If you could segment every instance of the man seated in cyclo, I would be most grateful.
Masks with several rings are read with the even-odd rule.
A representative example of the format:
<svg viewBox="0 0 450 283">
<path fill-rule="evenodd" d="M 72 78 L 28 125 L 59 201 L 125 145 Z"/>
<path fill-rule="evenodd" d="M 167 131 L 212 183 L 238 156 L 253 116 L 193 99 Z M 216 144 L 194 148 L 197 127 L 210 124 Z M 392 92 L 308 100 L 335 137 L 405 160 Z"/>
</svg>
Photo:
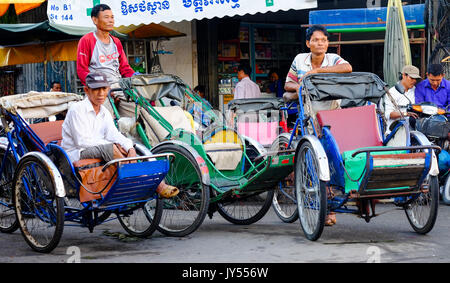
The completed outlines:
<svg viewBox="0 0 450 283">
<path fill-rule="evenodd" d="M 320 25 L 314 25 L 306 30 L 306 46 L 310 49 L 311 53 L 301 53 L 296 56 L 292 64 L 287 76 L 284 89 L 291 94 L 284 93 L 284 99 L 293 101 L 298 99 L 300 85 L 303 78 L 306 75 L 318 73 L 348 73 L 352 72 L 352 66 L 345 60 L 338 55 L 331 53 L 327 53 L 329 42 L 328 38 L 329 34 L 325 27 Z M 335 109 L 339 108 L 339 101 L 312 101 L 312 113 L 308 113 L 313 116 L 317 111 Z M 336 217 L 334 212 L 332 212 L 326 216 L 325 225 L 330 226 L 334 225 L 336 222 Z"/>
<path fill-rule="evenodd" d="M 328 38 L 329 34 L 326 28 L 321 25 L 314 25 L 306 30 L 306 46 L 310 49 L 311 53 L 301 53 L 297 55 L 292 63 L 286 79 L 284 89 L 291 94 L 285 94 L 284 96 L 285 100 L 298 100 L 299 88 L 303 77 L 310 74 L 321 73 L 348 73 L 352 72 L 352 66 L 345 60 L 338 55 L 333 53 L 327 53 L 329 42 Z M 339 107 L 338 101 L 329 101 L 319 102 L 313 101 L 312 103 L 314 112 L 321 110 L 335 109 Z"/>
<path fill-rule="evenodd" d="M 106 99 L 110 85 L 104 73 L 94 72 L 88 74 L 86 78 L 86 85 L 84 89 L 86 96 L 84 100 L 76 103 L 71 106 L 63 123 L 62 130 L 62 141 L 61 145 L 68 155 L 71 162 L 75 162 L 82 159 L 101 159 L 106 162 L 116 159 L 136 156 L 136 152 L 132 141 L 121 134 L 115 126 L 112 116 L 103 105 Z M 168 198 L 177 195 L 179 190 L 173 186 L 167 185 L 163 180 L 156 190 L 160 196 Z"/>
<path fill-rule="evenodd" d="M 392 102 L 387 93 L 383 98 L 384 104 L 384 109 L 386 121 L 386 133 L 390 133 L 392 129 L 390 129 L 391 125 L 396 121 L 401 118 L 401 114 L 405 117 L 409 117 L 409 123 L 412 128 L 415 128 L 415 120 L 419 116 L 415 113 L 406 111 L 409 104 L 410 105 L 415 104 L 415 87 L 417 80 L 421 79 L 420 72 L 418 68 L 411 65 L 407 65 L 402 68 L 401 74 L 401 80 L 397 83 L 397 87 L 394 86 L 388 90 L 392 98 L 393 102 Z M 394 101 L 400 109 L 401 113 L 395 108 Z M 404 93 L 399 92 L 400 88 L 404 88 Z"/>
</svg>

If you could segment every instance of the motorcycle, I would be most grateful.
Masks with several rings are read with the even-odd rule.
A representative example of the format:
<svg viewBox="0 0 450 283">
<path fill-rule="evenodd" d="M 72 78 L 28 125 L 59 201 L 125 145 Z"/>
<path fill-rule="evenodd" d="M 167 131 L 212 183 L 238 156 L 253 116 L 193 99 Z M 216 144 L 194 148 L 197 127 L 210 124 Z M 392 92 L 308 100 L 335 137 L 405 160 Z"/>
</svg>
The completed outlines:
<svg viewBox="0 0 450 283">
<path fill-rule="evenodd" d="M 444 203 L 450 206 L 450 155 L 449 151 L 450 143 L 450 122 L 448 121 L 447 114 L 450 114 L 446 109 L 439 108 L 436 104 L 429 102 L 424 102 L 419 104 L 410 104 L 407 109 L 408 112 L 412 112 L 418 115 L 415 125 L 415 129 L 421 132 L 434 144 L 440 146 L 442 150 L 438 157 L 440 174 L 439 174 L 440 192 Z"/>
</svg>

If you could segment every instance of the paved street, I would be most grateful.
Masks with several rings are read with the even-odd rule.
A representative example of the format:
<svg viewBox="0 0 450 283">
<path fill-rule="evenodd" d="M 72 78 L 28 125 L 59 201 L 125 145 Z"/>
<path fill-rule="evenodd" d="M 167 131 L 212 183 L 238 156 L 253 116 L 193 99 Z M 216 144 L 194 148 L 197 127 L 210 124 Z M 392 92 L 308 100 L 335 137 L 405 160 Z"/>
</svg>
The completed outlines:
<svg viewBox="0 0 450 283">
<path fill-rule="evenodd" d="M 322 236 L 317 242 L 310 242 L 304 237 L 298 222 L 287 224 L 281 222 L 272 210 L 258 223 L 248 226 L 237 226 L 228 223 L 217 213 L 212 220 L 207 218 L 199 230 L 185 238 L 168 238 L 156 232 L 151 239 L 140 240 L 124 237 L 125 232 L 116 220 L 100 226 L 91 235 L 86 228 L 66 227 L 59 246 L 50 254 L 39 254 L 32 251 L 24 241 L 19 231 L 12 234 L 0 234 L 0 262 L 71 262 L 78 259 L 83 263 L 96 262 L 176 262 L 229 263 L 238 262 L 255 263 L 300 262 L 450 262 L 450 206 L 440 205 L 436 227 L 428 234 L 424 236 L 414 233 L 407 220 L 404 211 L 396 210 L 393 205 L 381 204 L 377 206 L 377 213 L 387 212 L 367 223 L 353 215 L 338 214 L 338 224 L 333 227 L 326 227 Z"/>
</svg>

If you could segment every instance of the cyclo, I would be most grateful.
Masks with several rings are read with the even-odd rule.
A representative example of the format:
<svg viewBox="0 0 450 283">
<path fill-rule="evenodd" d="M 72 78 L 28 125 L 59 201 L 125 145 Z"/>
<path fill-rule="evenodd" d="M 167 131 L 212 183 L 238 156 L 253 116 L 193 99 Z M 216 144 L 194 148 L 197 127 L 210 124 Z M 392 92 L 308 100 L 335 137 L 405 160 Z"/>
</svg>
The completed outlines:
<svg viewBox="0 0 450 283">
<path fill-rule="evenodd" d="M 381 120 L 377 110 L 377 103 L 388 90 L 385 83 L 375 75 L 370 73 L 350 73 L 348 74 L 316 74 L 303 77 L 299 98 L 299 115 L 292 134 L 282 134 L 287 141 L 286 148 L 295 148 L 295 193 L 298 212 L 302 229 L 309 240 L 317 240 L 322 234 L 327 213 L 331 212 L 350 213 L 356 214 L 367 222 L 376 215 L 375 206 L 379 199 L 392 199 L 395 205 L 405 210 L 409 222 L 416 233 L 425 234 L 432 230 L 437 217 L 439 192 L 437 176 L 439 172 L 434 150 L 439 151 L 439 147 L 431 144 L 423 134 L 409 129 L 408 121 L 403 119 L 398 127 L 385 139 Z M 313 104 L 318 101 L 327 101 L 341 99 L 341 109 L 314 112 Z"/>
<path fill-rule="evenodd" d="M 0 99 L 1 122 L 3 127 L 0 145 L 1 170 L 0 205 L 0 231 L 11 233 L 20 227 L 21 232 L 29 246 L 34 250 L 40 252 L 51 252 L 58 244 L 62 235 L 65 222 L 72 222 L 81 227 L 86 227 L 92 232 L 95 226 L 113 219 L 110 215 L 115 212 L 120 223 L 129 234 L 139 237 L 148 237 L 155 231 L 161 216 L 162 204 L 156 192 L 157 187 L 169 170 L 169 155 L 152 155 L 144 146 L 136 146 L 139 157 L 117 159 L 101 165 L 101 160 L 81 160 L 76 164 L 72 164 L 64 150 L 58 145 L 62 138 L 62 120 L 51 121 L 29 124 L 25 119 L 36 122 L 43 118 L 66 111 L 71 103 L 82 99 L 78 94 L 46 92 L 31 92 L 27 94 L 7 96 Z M 84 183 L 80 174 L 91 172 L 89 168 L 97 169 L 96 175 L 91 174 Z M 144 207 L 153 207 L 154 214 L 150 218 Z M 100 187 L 95 191 L 89 184 L 98 182 Z M 111 174 L 98 174 L 102 171 Z"/>
<path fill-rule="evenodd" d="M 262 218 L 270 208 L 275 185 L 293 168 L 293 153 L 281 155 L 277 152 L 269 152 L 255 140 L 241 135 L 234 129 L 228 126 L 223 114 L 215 111 L 196 94 L 178 77 L 171 75 L 141 75 L 120 80 L 120 88 L 110 90 L 114 93 L 123 92 L 126 96 L 120 101 L 118 109 L 112 102 L 116 115 L 118 127 L 143 143 L 155 154 L 170 153 L 176 156 L 164 181 L 180 189 L 180 193 L 173 198 L 164 201 L 163 217 L 157 229 L 165 235 L 174 236 L 184 236 L 196 231 L 208 213 L 211 218 L 216 211 L 231 223 L 245 225 L 253 223 Z M 118 112 L 127 109 L 130 114 L 121 116 Z"/>
</svg>

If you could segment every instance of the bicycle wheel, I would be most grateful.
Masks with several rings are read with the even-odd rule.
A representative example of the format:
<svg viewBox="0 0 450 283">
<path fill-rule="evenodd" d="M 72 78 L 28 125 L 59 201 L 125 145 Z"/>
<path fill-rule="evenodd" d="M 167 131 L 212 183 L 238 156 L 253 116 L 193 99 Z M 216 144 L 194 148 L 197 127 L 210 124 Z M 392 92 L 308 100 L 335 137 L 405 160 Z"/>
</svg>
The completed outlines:
<svg viewBox="0 0 450 283">
<path fill-rule="evenodd" d="M 293 178 L 294 173 L 292 171 L 292 174 L 288 175 L 285 179 L 278 184 L 274 192 L 272 207 L 277 215 L 283 222 L 288 223 L 292 223 L 298 219 L 298 212 L 296 199 L 295 192 L 295 186 Z M 289 139 L 284 136 L 279 136 L 273 143 L 271 147 L 271 151 L 276 151 L 288 149 Z"/>
<path fill-rule="evenodd" d="M 204 220 L 208 210 L 210 196 L 209 187 L 202 183 L 201 171 L 194 158 L 186 149 L 177 145 L 168 144 L 156 148 L 151 152 L 155 154 L 166 153 L 173 153 L 175 157 L 166 176 L 165 183 L 177 187 L 180 191 L 178 195 L 169 199 L 163 199 L 163 210 L 160 223 L 156 229 L 167 236 L 182 237 L 192 233 L 199 227 Z M 149 211 L 149 216 L 154 217 L 154 211 Z"/>
<path fill-rule="evenodd" d="M 408 201 L 404 208 L 409 222 L 412 227 L 417 233 L 421 234 L 425 234 L 432 230 L 434 226 L 437 216 L 438 211 L 439 193 L 439 185 L 437 176 L 428 176 L 422 185 L 424 189 L 428 189 L 428 192 L 417 195 L 412 197 L 412 200 Z"/>
<path fill-rule="evenodd" d="M 0 174 L 1 174 L 0 183 L 0 231 L 4 233 L 11 233 L 17 230 L 19 226 L 14 209 L 13 198 L 13 191 L 12 184 L 14 173 L 16 166 L 16 160 L 12 154 L 8 154 L 7 158 L 4 165 L 3 170 Z M 0 161 L 3 161 L 5 154 L 5 150 L 2 148 L 0 148 Z"/>
<path fill-rule="evenodd" d="M 314 152 L 313 148 L 310 142 L 307 141 L 302 144 L 296 157 L 295 176 L 295 183 L 298 206 L 299 217 L 302 229 L 308 240 L 315 241 L 320 237 L 323 231 L 327 209 L 327 199 L 325 182 L 321 181 L 319 177 L 318 159 Z"/>
<path fill-rule="evenodd" d="M 258 195 L 249 197 L 244 197 L 241 199 L 237 199 L 236 201 L 224 203 L 218 203 L 218 213 L 228 221 L 234 224 L 241 225 L 249 225 L 258 221 L 264 216 L 271 207 L 274 191 L 270 189 L 264 197 L 262 192 Z"/>
<path fill-rule="evenodd" d="M 52 177 L 47 165 L 40 159 L 33 155 L 23 157 L 19 164 L 13 181 L 14 189 L 14 200 L 15 208 L 20 228 L 23 236 L 28 244 L 33 250 L 44 253 L 50 252 L 58 245 L 63 231 L 64 223 L 64 198 L 56 196 L 54 184 Z"/>
<path fill-rule="evenodd" d="M 156 229 L 161 219 L 162 211 L 163 208 L 161 199 L 156 198 L 151 200 L 144 204 L 140 204 L 134 209 L 128 212 L 122 213 L 117 214 L 119 222 L 126 231 L 131 235 L 137 237 L 148 237 L 152 235 Z M 149 215 L 149 211 L 154 211 L 152 216 Z"/>
</svg>

